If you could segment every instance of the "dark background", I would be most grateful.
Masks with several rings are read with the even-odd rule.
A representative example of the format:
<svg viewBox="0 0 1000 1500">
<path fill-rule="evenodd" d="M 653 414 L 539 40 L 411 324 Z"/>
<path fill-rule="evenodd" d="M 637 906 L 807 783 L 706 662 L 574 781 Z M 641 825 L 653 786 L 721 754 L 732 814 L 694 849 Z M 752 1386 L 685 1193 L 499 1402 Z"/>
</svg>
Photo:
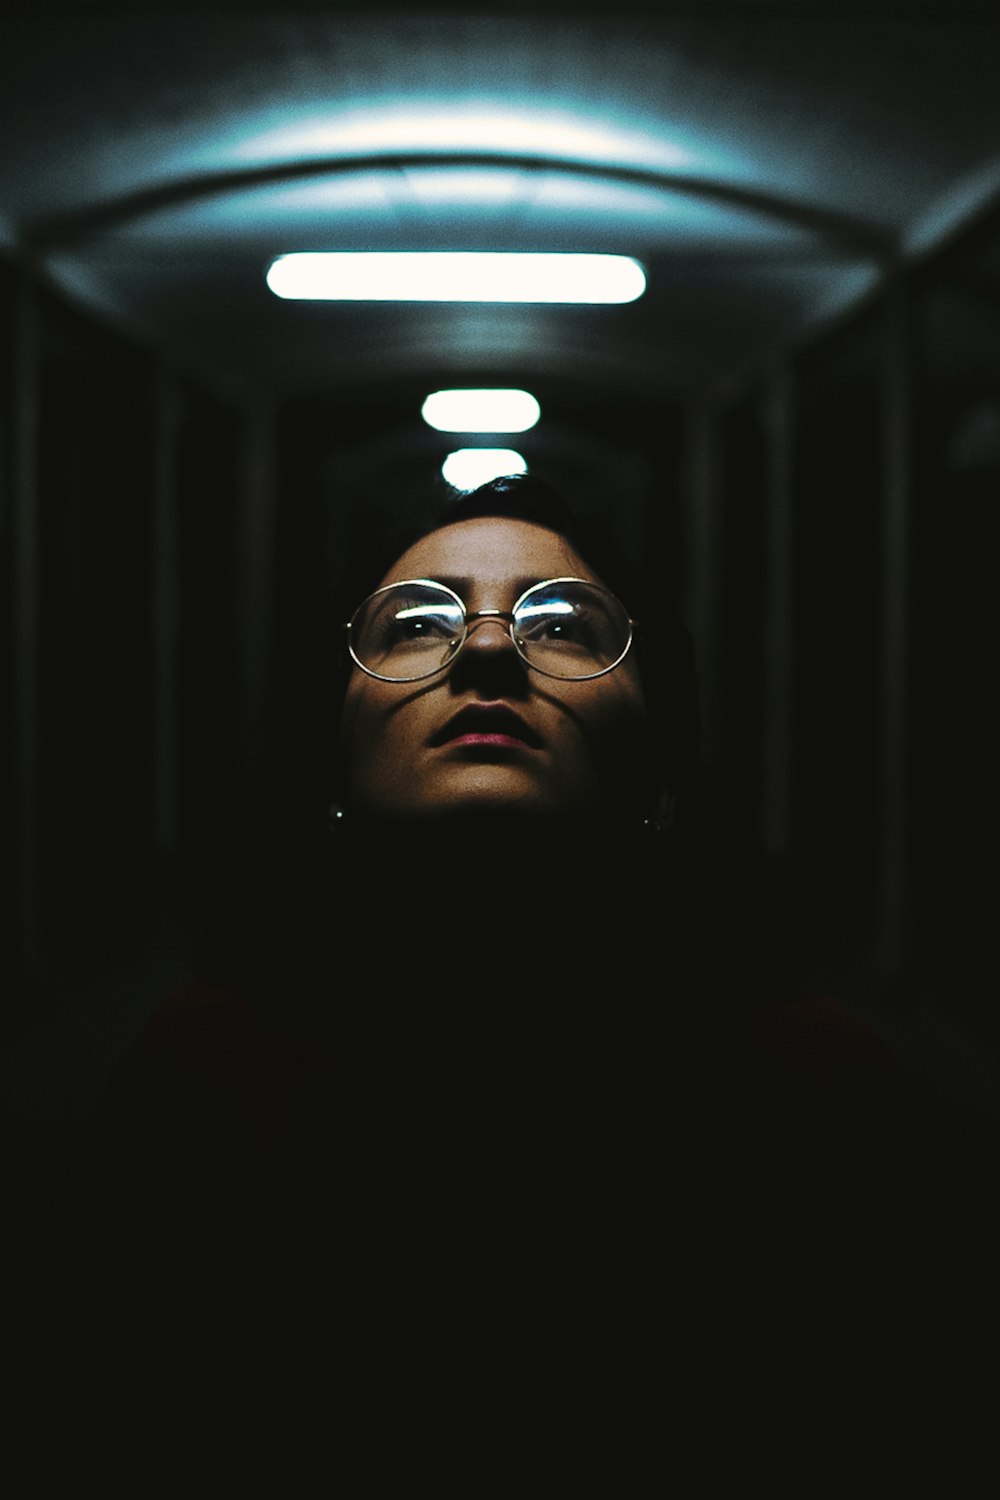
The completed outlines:
<svg viewBox="0 0 1000 1500">
<path fill-rule="evenodd" d="M 9 28 L 4 66 L 0 368 L 0 847 L 12 898 L 1 905 L 8 1168 L 28 1260 L 43 1254 L 81 1131 L 107 1076 L 158 1000 L 186 977 L 212 887 L 213 843 L 263 701 L 295 671 L 358 500 L 385 506 L 433 478 L 450 442 L 420 424 L 421 399 L 442 384 L 522 384 L 540 398 L 544 420 L 520 442 L 532 468 L 615 520 L 625 544 L 693 630 L 701 680 L 705 761 L 732 837 L 800 895 L 814 926 L 798 979 L 804 992 L 837 995 L 876 1023 L 977 1155 L 996 1161 L 997 956 L 996 589 L 1000 503 L 1000 36 L 987 6 L 801 7 L 749 4 L 624 9 L 497 6 L 489 25 L 453 6 L 407 11 L 406 36 L 392 7 L 305 6 L 281 17 L 265 7 L 163 7 L 151 21 L 129 6 L 62 7 Z M 714 132 L 715 178 L 694 152 L 698 190 L 622 157 L 596 176 L 679 204 L 675 236 L 617 218 L 493 212 L 380 220 L 340 210 L 335 223 L 290 217 L 264 235 L 239 196 L 299 182 L 297 158 L 265 184 L 235 182 L 249 158 L 224 154 L 240 115 L 309 90 L 333 110 L 352 97 L 399 111 L 408 93 L 559 101 L 578 118 L 634 117 Z M 269 252 L 322 244 L 615 248 L 641 254 L 650 271 L 650 294 L 631 309 L 490 310 L 279 307 L 260 287 Z M 178 166 L 169 144 L 213 126 L 205 167 Z M 696 202 L 719 216 L 709 230 L 684 217 Z M 495 170 L 497 149 L 468 159 Z"/>
</svg>

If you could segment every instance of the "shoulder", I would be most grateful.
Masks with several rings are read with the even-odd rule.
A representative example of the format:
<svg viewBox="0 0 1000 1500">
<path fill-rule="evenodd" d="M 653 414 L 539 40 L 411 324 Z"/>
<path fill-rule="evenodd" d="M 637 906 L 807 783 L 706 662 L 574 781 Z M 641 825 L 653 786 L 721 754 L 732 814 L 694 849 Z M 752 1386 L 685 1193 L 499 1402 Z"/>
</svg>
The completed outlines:
<svg viewBox="0 0 1000 1500">
<path fill-rule="evenodd" d="M 758 1005 L 748 1015 L 749 1042 L 754 1053 L 764 1060 L 794 1062 L 815 1070 L 830 1068 L 854 1069 L 887 1075 L 894 1073 L 898 1066 L 887 1043 L 870 1024 L 834 997 L 811 997 L 798 1000 Z"/>
<path fill-rule="evenodd" d="M 807 1153 L 813 1145 L 829 1143 L 830 1155 L 853 1173 L 852 1183 L 868 1182 L 873 1192 L 894 1203 L 905 1193 L 916 1203 L 971 1204 L 985 1182 L 956 1128 L 921 1081 L 868 1021 L 834 998 L 812 997 L 798 1001 L 760 1006 L 750 1013 L 747 1075 L 761 1113 L 778 1122 L 778 1134 L 790 1129 L 799 1143 L 788 1148 Z"/>
<path fill-rule="evenodd" d="M 298 1047 L 235 991 L 195 982 L 162 1000 L 137 1040 L 108 1081 L 86 1131 L 79 1164 L 77 1195 L 104 1205 L 112 1220 L 120 1213 L 120 1204 L 141 1199 L 158 1223 L 170 1206 L 222 1192 L 221 1183 L 242 1183 L 286 1135 L 298 1100 L 315 1089 L 317 1064 L 310 1052 Z"/>
<path fill-rule="evenodd" d="M 290 1039 L 273 1020 L 235 991 L 226 987 L 196 981 L 189 983 L 163 1000 L 150 1017 L 133 1050 L 132 1059 L 137 1065 L 216 1065 L 222 1069 L 280 1060 L 291 1052 Z"/>
<path fill-rule="evenodd" d="M 158 1006 L 110 1080 L 99 1106 L 98 1128 L 120 1129 L 129 1121 L 139 1134 L 168 1136 L 187 1124 L 194 1129 L 224 1122 L 227 1128 L 275 1116 L 308 1074 L 310 1061 L 276 1023 L 231 989 L 195 981 L 169 995 Z"/>
</svg>

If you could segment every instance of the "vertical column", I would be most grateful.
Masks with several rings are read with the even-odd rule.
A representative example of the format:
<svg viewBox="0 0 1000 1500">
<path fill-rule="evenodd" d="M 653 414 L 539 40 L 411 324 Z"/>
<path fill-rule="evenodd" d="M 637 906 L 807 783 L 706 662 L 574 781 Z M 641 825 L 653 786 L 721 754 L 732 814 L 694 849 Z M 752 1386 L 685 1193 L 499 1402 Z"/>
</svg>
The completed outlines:
<svg viewBox="0 0 1000 1500">
<path fill-rule="evenodd" d="M 909 892 L 907 874 L 908 842 L 907 813 L 909 764 L 906 745 L 909 713 L 910 547 L 912 492 L 912 407 L 909 305 L 905 288 L 897 282 L 887 293 L 883 339 L 882 382 L 882 452 L 883 456 L 881 617 L 880 622 L 880 798 L 878 922 L 878 960 L 882 981 L 891 985 L 902 977 L 907 957 Z"/>
<path fill-rule="evenodd" d="M 764 555 L 765 563 L 762 638 L 763 659 L 761 840 L 765 853 L 778 859 L 789 854 L 791 840 L 793 640 L 793 518 L 792 467 L 794 412 L 792 377 L 784 363 L 773 371 L 765 391 L 766 474 Z"/>
<path fill-rule="evenodd" d="M 153 678 L 153 762 L 154 836 L 157 853 L 165 857 L 175 853 L 178 833 L 178 741 L 177 661 L 179 605 L 179 547 L 177 505 L 177 447 L 180 401 L 175 375 L 162 367 L 156 375 L 154 425 L 151 586 Z"/>
<path fill-rule="evenodd" d="M 12 617 L 16 870 L 17 968 L 22 979 L 33 979 L 41 966 L 39 726 L 40 582 L 40 505 L 38 463 L 39 413 L 39 312 L 34 285 L 22 276 L 18 290 L 14 332 L 11 521 L 12 563 Z"/>
<path fill-rule="evenodd" d="M 711 399 L 702 399 L 688 408 L 685 483 L 685 573 L 680 609 L 693 637 L 698 671 L 703 757 L 708 766 L 717 767 L 721 756 L 721 693 L 720 670 L 721 636 L 721 539 L 720 468 L 717 412 Z"/>
<path fill-rule="evenodd" d="M 256 397 L 247 402 L 240 439 L 235 582 L 236 635 L 238 655 L 238 696 L 236 706 L 237 757 L 242 755 L 262 707 L 270 676 L 273 652 L 276 527 L 274 465 L 274 413 L 272 403 L 264 397 Z"/>
</svg>

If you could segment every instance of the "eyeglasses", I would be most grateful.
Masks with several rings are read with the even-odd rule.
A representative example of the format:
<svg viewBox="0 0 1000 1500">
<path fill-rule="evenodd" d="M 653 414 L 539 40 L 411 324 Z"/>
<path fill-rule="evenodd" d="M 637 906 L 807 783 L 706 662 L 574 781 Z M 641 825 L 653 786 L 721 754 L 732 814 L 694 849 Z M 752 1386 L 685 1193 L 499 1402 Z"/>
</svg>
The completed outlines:
<svg viewBox="0 0 1000 1500">
<path fill-rule="evenodd" d="M 471 621 L 491 617 L 508 623 L 512 643 L 527 666 L 547 676 L 567 680 L 584 680 L 602 676 L 621 663 L 630 648 L 636 623 L 617 598 L 600 584 L 572 577 L 546 580 L 526 589 L 509 612 L 493 609 L 469 612 L 460 596 L 444 584 L 425 579 L 406 580 L 380 587 L 361 604 L 346 627 L 351 657 L 366 674 L 383 681 L 411 682 L 435 675 L 449 668 L 468 638 Z"/>
</svg>

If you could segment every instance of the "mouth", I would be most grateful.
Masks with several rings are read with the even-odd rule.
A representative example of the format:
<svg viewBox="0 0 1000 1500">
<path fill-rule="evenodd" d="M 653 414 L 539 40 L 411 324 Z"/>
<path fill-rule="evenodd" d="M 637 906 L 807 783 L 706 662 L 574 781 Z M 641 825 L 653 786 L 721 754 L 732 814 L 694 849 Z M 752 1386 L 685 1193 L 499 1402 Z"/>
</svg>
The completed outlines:
<svg viewBox="0 0 1000 1500">
<path fill-rule="evenodd" d="M 493 749 L 538 749 L 542 747 L 542 740 L 523 718 L 505 704 L 497 702 L 471 704 L 460 710 L 432 737 L 431 746 L 438 747 L 446 744 Z"/>
</svg>

